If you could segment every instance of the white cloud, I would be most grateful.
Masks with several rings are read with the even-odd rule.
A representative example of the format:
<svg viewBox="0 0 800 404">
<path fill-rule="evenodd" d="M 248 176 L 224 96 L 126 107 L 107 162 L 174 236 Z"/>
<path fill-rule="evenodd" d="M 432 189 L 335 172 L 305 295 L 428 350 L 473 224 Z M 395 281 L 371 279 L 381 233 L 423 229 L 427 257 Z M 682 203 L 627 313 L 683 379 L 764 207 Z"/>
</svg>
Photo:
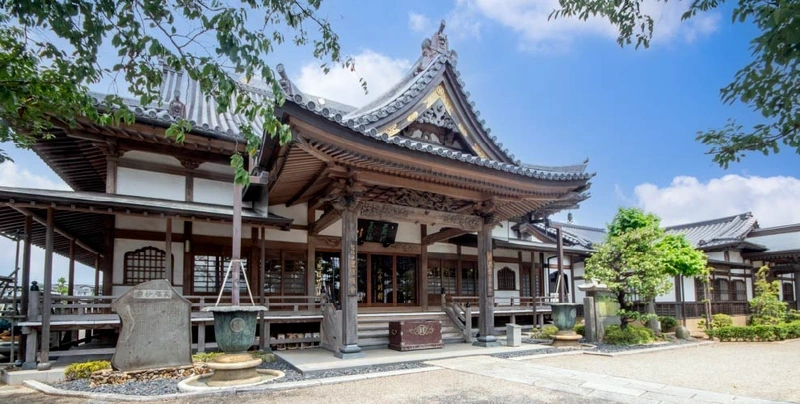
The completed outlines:
<svg viewBox="0 0 800 404">
<path fill-rule="evenodd" d="M 671 225 L 718 218 L 751 211 L 762 227 L 766 227 L 796 223 L 800 223 L 800 179 L 788 176 L 761 177 L 752 176 L 727 175 L 707 182 L 701 182 L 696 177 L 684 176 L 675 177 L 670 185 L 662 187 L 647 183 L 639 185 L 634 190 L 638 205 L 645 210 L 659 215 L 665 225 Z"/>
<path fill-rule="evenodd" d="M 44 176 L 32 173 L 28 170 L 21 167 L 13 162 L 7 161 L 0 164 L 0 186 L 18 187 L 42 189 L 71 190 L 61 179 L 53 180 Z"/>
<path fill-rule="evenodd" d="M 300 74 L 295 82 L 303 92 L 323 97 L 357 107 L 365 104 L 374 99 L 395 85 L 411 67 L 411 62 L 404 59 L 394 59 L 367 49 L 360 54 L 354 56 L 354 70 L 344 68 L 331 70 L 327 75 L 320 69 L 316 63 L 310 63 L 301 68 Z M 365 94 L 359 83 L 359 77 L 363 77 L 366 81 L 369 93 Z"/>
<path fill-rule="evenodd" d="M 617 28 L 602 18 L 591 17 L 585 21 L 574 18 L 561 18 L 547 21 L 552 11 L 559 8 L 558 0 L 457 0 L 453 14 L 458 16 L 460 20 L 472 21 L 474 27 L 481 16 L 497 22 L 519 33 L 521 37 L 520 46 L 525 49 L 534 50 L 559 50 L 576 38 L 582 36 L 599 36 L 614 40 L 618 34 Z M 685 22 L 681 22 L 681 15 L 689 6 L 689 2 L 645 0 L 642 6 L 642 12 L 654 18 L 654 43 L 666 43 L 682 37 L 686 42 L 691 42 L 701 35 L 706 35 L 717 30 L 720 19 L 717 13 L 700 14 Z"/>
<path fill-rule="evenodd" d="M 409 17 L 408 26 L 411 31 L 419 33 L 427 33 L 433 30 L 433 26 L 431 21 L 426 15 L 413 12 L 409 12 Z"/>
<path fill-rule="evenodd" d="M 33 173 L 15 163 L 7 161 L 0 164 L 0 186 L 42 189 L 71 190 L 61 179 L 54 180 L 45 176 Z M 0 236 L 0 275 L 8 275 L 13 272 L 16 253 L 16 243 Z M 42 283 L 44 263 L 44 250 L 34 246 L 31 251 L 31 279 Z M 54 281 L 61 277 L 68 277 L 68 259 L 54 254 L 53 267 L 53 275 Z M 82 265 L 76 265 L 76 283 L 84 283 L 93 284 L 94 276 L 92 270 Z"/>
</svg>

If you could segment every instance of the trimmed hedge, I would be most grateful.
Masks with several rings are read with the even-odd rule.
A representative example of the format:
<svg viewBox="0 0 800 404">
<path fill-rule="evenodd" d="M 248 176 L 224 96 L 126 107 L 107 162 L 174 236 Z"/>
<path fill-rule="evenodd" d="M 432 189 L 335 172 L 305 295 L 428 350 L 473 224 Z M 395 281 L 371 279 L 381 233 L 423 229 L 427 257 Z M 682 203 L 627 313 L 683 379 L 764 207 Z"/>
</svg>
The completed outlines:
<svg viewBox="0 0 800 404">
<path fill-rule="evenodd" d="M 795 322 L 776 325 L 737 326 L 723 327 L 707 331 L 708 335 L 712 338 L 716 337 L 721 341 L 744 341 L 748 342 L 757 341 L 771 341 L 800 338 L 800 320 Z"/>
<path fill-rule="evenodd" d="M 573 329 L 576 333 L 582 336 L 585 336 L 585 325 L 583 324 L 578 324 L 580 325 L 575 325 Z"/>
<path fill-rule="evenodd" d="M 652 343 L 655 339 L 652 330 L 646 327 L 634 326 L 629 324 L 625 329 L 621 329 L 619 325 L 612 325 L 606 328 L 605 333 L 605 342 L 614 345 L 639 345 Z"/>
</svg>

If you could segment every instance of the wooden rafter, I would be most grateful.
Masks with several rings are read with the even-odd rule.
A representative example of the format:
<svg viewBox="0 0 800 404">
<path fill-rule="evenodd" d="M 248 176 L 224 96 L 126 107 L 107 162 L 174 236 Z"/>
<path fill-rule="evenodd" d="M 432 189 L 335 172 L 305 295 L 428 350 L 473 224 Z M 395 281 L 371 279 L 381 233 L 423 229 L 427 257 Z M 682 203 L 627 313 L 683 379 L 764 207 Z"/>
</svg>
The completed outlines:
<svg viewBox="0 0 800 404">
<path fill-rule="evenodd" d="M 447 228 L 435 233 L 426 236 L 422 238 L 421 243 L 423 245 L 429 245 L 455 237 L 468 233 L 468 231 L 462 229 L 456 228 Z"/>
<path fill-rule="evenodd" d="M 323 214 L 318 220 L 313 223 L 309 225 L 309 235 L 314 236 L 319 235 L 319 233 L 330 226 L 334 223 L 341 218 L 341 212 L 335 209 L 331 209 Z"/>
</svg>

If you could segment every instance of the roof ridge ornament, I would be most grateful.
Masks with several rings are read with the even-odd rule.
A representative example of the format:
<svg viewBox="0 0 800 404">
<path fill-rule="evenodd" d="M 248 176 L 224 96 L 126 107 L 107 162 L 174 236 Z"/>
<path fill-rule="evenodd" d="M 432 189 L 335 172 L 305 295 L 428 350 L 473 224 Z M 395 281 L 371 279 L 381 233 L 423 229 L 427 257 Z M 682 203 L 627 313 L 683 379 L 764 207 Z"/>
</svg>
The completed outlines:
<svg viewBox="0 0 800 404">
<path fill-rule="evenodd" d="M 455 64 L 456 59 L 456 55 L 455 51 L 450 51 L 448 37 L 443 33 L 445 26 L 445 21 L 441 20 L 439 28 L 432 36 L 433 37 L 424 39 L 421 45 L 422 55 L 419 62 L 416 67 L 415 71 L 415 75 L 425 70 L 437 56 L 442 55 L 450 60 L 452 64 Z"/>
</svg>

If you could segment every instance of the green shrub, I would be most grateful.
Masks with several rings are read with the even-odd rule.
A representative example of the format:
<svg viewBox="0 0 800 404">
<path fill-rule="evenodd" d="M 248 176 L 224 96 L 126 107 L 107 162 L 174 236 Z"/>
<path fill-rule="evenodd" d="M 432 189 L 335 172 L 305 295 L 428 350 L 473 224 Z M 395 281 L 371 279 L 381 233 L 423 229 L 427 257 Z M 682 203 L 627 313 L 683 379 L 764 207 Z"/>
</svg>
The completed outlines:
<svg viewBox="0 0 800 404">
<path fill-rule="evenodd" d="M 800 320 L 794 322 L 775 325 L 763 325 L 735 326 L 723 327 L 709 331 L 709 336 L 718 338 L 722 341 L 743 341 L 747 342 L 754 341 L 771 341 L 800 338 Z"/>
<path fill-rule="evenodd" d="M 784 319 L 786 323 L 796 322 L 794 321 L 800 321 L 800 311 L 799 311 L 795 309 L 792 309 L 788 311 L 787 312 Z"/>
<path fill-rule="evenodd" d="M 583 324 L 578 324 L 580 325 L 575 325 L 575 327 L 573 329 L 576 333 L 582 336 L 585 336 L 585 325 Z"/>
<path fill-rule="evenodd" d="M 712 328 L 714 329 L 733 326 L 733 320 L 731 316 L 726 314 L 719 313 L 712 316 Z M 706 328 L 705 320 L 700 320 L 697 325 L 702 329 Z"/>
<path fill-rule="evenodd" d="M 674 328 L 678 325 L 678 322 L 676 318 L 669 316 L 661 316 L 657 319 L 659 319 L 661 330 L 666 332 Z"/>
<path fill-rule="evenodd" d="M 650 343 L 654 341 L 654 337 L 653 333 L 649 328 L 629 325 L 624 329 L 622 329 L 617 325 L 611 325 L 605 329 L 605 342 L 614 345 L 640 345 Z"/>
<path fill-rule="evenodd" d="M 218 356 L 223 354 L 223 352 L 200 352 L 193 355 L 192 356 L 192 360 L 195 362 L 208 362 L 212 361 Z"/>
<path fill-rule="evenodd" d="M 261 359 L 263 362 L 267 363 L 271 363 L 276 361 L 275 355 L 274 354 L 258 350 L 260 351 L 256 351 L 252 352 L 253 357 Z"/>
<path fill-rule="evenodd" d="M 555 326 L 551 325 L 547 325 L 542 328 L 541 333 L 542 337 L 551 339 L 553 335 L 557 332 L 558 332 L 558 328 Z"/>
<path fill-rule="evenodd" d="M 91 361 L 87 362 L 69 364 L 65 369 L 65 375 L 67 380 L 86 379 L 94 372 L 100 370 L 111 369 L 111 363 L 108 361 Z"/>
</svg>

